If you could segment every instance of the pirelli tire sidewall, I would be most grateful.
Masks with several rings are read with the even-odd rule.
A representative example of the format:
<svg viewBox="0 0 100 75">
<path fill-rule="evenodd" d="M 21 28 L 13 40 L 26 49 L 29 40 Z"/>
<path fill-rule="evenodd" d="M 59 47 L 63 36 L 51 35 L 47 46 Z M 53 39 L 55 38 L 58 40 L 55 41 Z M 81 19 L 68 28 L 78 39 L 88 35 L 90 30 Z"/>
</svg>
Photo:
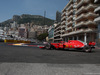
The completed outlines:
<svg viewBox="0 0 100 75">
<path fill-rule="evenodd" d="M 48 50 L 52 49 L 51 48 L 51 44 L 49 43 L 47 44 L 46 44 L 45 48 Z"/>
<path fill-rule="evenodd" d="M 86 45 L 85 45 L 83 49 L 83 51 L 88 53 L 92 51 L 92 48 L 90 46 Z"/>
</svg>

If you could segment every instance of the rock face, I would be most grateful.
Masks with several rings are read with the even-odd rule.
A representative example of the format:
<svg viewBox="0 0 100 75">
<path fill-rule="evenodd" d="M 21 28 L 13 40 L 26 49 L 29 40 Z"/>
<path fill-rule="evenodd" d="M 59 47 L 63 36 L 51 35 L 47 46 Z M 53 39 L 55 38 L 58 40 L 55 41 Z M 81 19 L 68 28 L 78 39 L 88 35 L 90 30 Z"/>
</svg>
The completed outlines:
<svg viewBox="0 0 100 75">
<path fill-rule="evenodd" d="M 18 21 L 20 18 L 20 16 L 16 15 L 14 15 L 13 18 L 14 21 Z"/>
<path fill-rule="evenodd" d="M 1 23 L 0 24 L 4 25 L 2 26 L 9 25 L 9 23 L 13 23 L 11 22 L 15 21 L 19 24 L 32 23 L 34 23 L 36 25 L 45 25 L 43 24 L 50 26 L 48 25 L 53 25 L 54 21 L 54 20 L 47 18 L 43 18 L 45 17 L 38 15 L 34 15 L 24 14 L 20 16 L 18 15 L 14 15 L 12 19 L 7 20 Z"/>
</svg>

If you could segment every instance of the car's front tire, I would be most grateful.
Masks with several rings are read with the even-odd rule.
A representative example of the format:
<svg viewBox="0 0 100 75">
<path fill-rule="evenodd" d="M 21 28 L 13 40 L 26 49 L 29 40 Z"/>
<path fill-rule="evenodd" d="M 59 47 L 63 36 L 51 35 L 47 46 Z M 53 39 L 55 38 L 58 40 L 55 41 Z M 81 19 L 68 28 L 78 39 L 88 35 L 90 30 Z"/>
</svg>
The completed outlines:
<svg viewBox="0 0 100 75">
<path fill-rule="evenodd" d="M 52 49 L 51 48 L 51 46 L 48 42 L 48 44 L 46 44 L 45 48 L 48 50 Z"/>
<path fill-rule="evenodd" d="M 92 51 L 92 48 L 89 46 L 84 46 L 83 51 L 84 51 L 88 53 Z"/>
</svg>

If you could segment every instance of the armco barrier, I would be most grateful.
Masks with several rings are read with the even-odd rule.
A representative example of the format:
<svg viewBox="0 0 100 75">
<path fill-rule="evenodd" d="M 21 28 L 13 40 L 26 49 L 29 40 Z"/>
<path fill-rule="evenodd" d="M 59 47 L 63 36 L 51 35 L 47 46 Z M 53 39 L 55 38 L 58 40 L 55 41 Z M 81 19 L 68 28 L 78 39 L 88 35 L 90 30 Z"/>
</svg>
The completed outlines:
<svg viewBox="0 0 100 75">
<path fill-rule="evenodd" d="M 4 40 L 5 43 L 30 43 L 32 41 L 28 41 L 18 40 Z"/>
</svg>

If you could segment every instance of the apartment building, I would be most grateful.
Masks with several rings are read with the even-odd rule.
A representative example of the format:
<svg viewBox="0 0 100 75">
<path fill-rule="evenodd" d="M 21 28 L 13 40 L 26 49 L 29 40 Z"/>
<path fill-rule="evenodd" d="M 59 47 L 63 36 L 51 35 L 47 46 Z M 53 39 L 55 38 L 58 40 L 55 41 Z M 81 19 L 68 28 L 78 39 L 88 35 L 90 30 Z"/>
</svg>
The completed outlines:
<svg viewBox="0 0 100 75">
<path fill-rule="evenodd" d="M 54 42 L 58 42 L 62 40 L 61 33 L 61 23 L 59 22 L 60 23 L 55 23 L 54 26 Z"/>
<path fill-rule="evenodd" d="M 62 11 L 62 13 L 61 18 L 62 16 L 61 21 L 61 35 L 62 33 L 61 38 L 62 36 L 63 35 L 65 34 L 66 25 L 67 15 L 66 6 Z"/>
<path fill-rule="evenodd" d="M 56 22 L 54 24 L 54 42 L 58 42 L 62 40 L 61 32 L 62 30 L 61 26 L 62 28 L 61 23 L 61 13 L 57 11 L 56 14 Z"/>
<path fill-rule="evenodd" d="M 100 45 L 100 0 L 95 0 L 94 2 L 97 6 L 97 7 L 94 11 L 95 13 L 99 15 L 99 16 L 94 19 L 94 20 L 98 25 L 98 33 L 97 40 L 97 44 Z"/>
<path fill-rule="evenodd" d="M 18 36 L 22 38 L 27 38 L 27 32 L 26 27 L 19 27 L 18 32 L 19 30 L 19 32 Z"/>
<path fill-rule="evenodd" d="M 68 4 L 66 5 L 62 11 L 62 17 L 61 22 L 62 20 L 61 25 L 61 36 L 63 41 L 72 40 L 81 40 L 88 43 L 90 41 L 96 41 L 96 37 L 97 33 L 96 34 L 97 29 L 97 25 L 94 21 L 95 17 L 99 16 L 98 15 L 94 13 L 94 8 L 95 10 L 96 6 L 94 3 L 94 0 L 70 0 Z"/>
<path fill-rule="evenodd" d="M 61 22 L 61 12 L 57 11 L 56 14 L 56 20 L 57 24 L 59 22 Z"/>
</svg>

